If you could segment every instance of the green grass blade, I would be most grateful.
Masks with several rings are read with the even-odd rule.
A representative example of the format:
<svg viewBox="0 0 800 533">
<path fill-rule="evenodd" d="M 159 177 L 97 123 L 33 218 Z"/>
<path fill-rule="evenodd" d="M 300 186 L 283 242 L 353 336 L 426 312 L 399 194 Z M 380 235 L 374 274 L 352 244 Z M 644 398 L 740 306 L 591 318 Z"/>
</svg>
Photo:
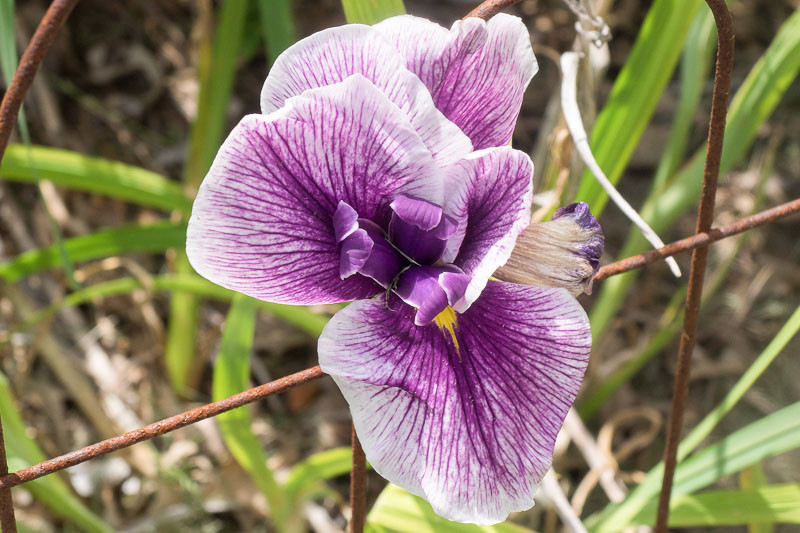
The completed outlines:
<svg viewBox="0 0 800 533">
<path fill-rule="evenodd" d="M 393 16 L 405 14 L 406 12 L 403 0 L 342 0 L 345 15 L 348 23 L 358 23 L 371 25 Z"/>
<path fill-rule="evenodd" d="M 800 72 L 800 11 L 796 10 L 784 23 L 766 52 L 753 68 L 736 94 L 729 109 L 721 166 L 721 174 L 726 172 L 743 157 L 752 143 L 759 128 L 774 110 L 781 98 Z M 660 235 L 688 209 L 696 203 L 701 189 L 704 158 L 704 149 L 700 149 L 694 156 L 688 165 L 674 178 L 666 189 L 652 193 L 641 211 L 642 216 Z M 604 281 L 591 313 L 592 332 L 598 339 L 620 308 L 638 272 L 629 272 Z M 632 232 L 620 253 L 622 258 L 637 254 L 647 249 L 648 243 L 636 232 Z"/>
<path fill-rule="evenodd" d="M 347 474 L 350 470 L 352 465 L 352 449 L 348 447 L 339 447 L 314 454 L 294 466 L 291 470 L 285 484 L 286 497 L 291 501 L 297 501 L 303 496 L 309 497 L 318 493 L 323 495 L 324 491 L 319 488 L 322 481 Z"/>
<path fill-rule="evenodd" d="M 17 67 L 16 43 L 14 37 L 14 0 L 4 0 L 0 10 L 0 67 L 5 81 L 9 84 Z M 76 289 L 78 285 L 74 278 L 74 269 L 65 251 L 61 229 L 52 215 L 47 201 L 42 191 L 38 176 L 34 176 L 41 199 L 52 229 L 69 285 Z M 26 148 L 25 155 L 29 163 L 32 157 L 30 149 L 31 140 L 23 104 L 20 108 L 18 115 L 17 125 Z"/>
<path fill-rule="evenodd" d="M 743 470 L 739 474 L 739 484 L 741 491 L 750 493 L 769 487 L 761 464 L 757 463 Z M 774 523 L 778 517 L 774 516 L 768 521 L 749 520 L 747 525 L 748 529 L 748 533 L 774 533 Z M 765 499 L 767 503 L 779 503 L 781 500 L 780 496 L 774 496 Z M 800 509 L 796 502 L 800 502 L 800 495 L 794 495 L 795 509 Z"/>
<path fill-rule="evenodd" d="M 186 225 L 167 222 L 162 222 L 145 226 L 125 226 L 101 230 L 94 233 L 65 240 L 64 245 L 71 261 L 78 262 L 125 253 L 140 252 L 162 252 L 170 248 L 183 247 L 185 242 Z M 23 277 L 47 269 L 61 265 L 58 249 L 55 245 L 46 248 L 28 251 L 7 262 L 0 264 L 0 277 L 13 283 Z"/>
<path fill-rule="evenodd" d="M 626 167 L 643 132 L 679 59 L 681 48 L 695 15 L 701 4 L 701 0 L 685 0 L 677 10 L 674 0 L 656 0 L 649 11 L 629 57 L 617 78 L 605 106 L 599 115 L 591 134 L 591 149 L 598 163 L 612 183 L 617 183 Z M 595 216 L 599 216 L 609 198 L 588 170 L 583 177 L 575 199 L 588 202 Z"/>
<path fill-rule="evenodd" d="M 680 69 L 680 97 L 667 143 L 654 177 L 652 187 L 658 189 L 664 186 L 669 178 L 673 176 L 684 159 L 694 116 L 711 68 L 716 42 L 716 28 L 712 13 L 709 9 L 701 9 L 695 17 L 688 34 L 682 55 Z"/>
<path fill-rule="evenodd" d="M 292 15 L 292 0 L 257 0 L 262 31 L 266 46 L 266 53 L 269 64 L 272 64 L 279 55 L 296 41 L 297 33 Z"/>
<path fill-rule="evenodd" d="M 658 322 L 658 330 L 651 336 L 644 349 L 627 361 L 599 383 L 589 382 L 587 389 L 577 404 L 577 408 L 582 418 L 587 419 L 602 406 L 608 397 L 635 374 L 651 359 L 663 350 L 674 337 L 681 331 L 684 315 L 683 310 L 687 286 L 684 285 L 674 291 L 669 303 Z M 705 305 L 722 287 L 741 250 L 752 234 L 746 232 L 732 238 L 734 245 L 725 255 L 714 269 L 704 287 L 701 303 L 701 311 Z M 764 187 L 774 168 L 776 146 L 771 146 L 766 151 L 758 171 L 759 178 L 755 194 L 755 200 L 749 214 L 757 212 L 763 207 Z"/>
<path fill-rule="evenodd" d="M 85 507 L 72 493 L 69 487 L 57 476 L 47 476 L 31 482 L 25 485 L 37 499 L 44 503 L 51 511 L 80 527 L 84 531 L 95 533 L 111 533 L 113 528 Z M 45 460 L 46 458 L 35 442 L 27 434 L 25 426 L 13 400 L 8 380 L 4 374 L 0 373 L 0 408 L 10 471 L 15 471 Z"/>
<path fill-rule="evenodd" d="M 745 524 L 752 522 L 769 524 L 773 523 L 800 524 L 800 484 L 786 484 L 782 485 L 767 486 L 751 491 L 717 491 L 677 497 L 670 504 L 669 527 L 731 526 Z M 654 523 L 657 509 L 657 501 L 653 501 L 641 512 L 642 522 Z"/>
<path fill-rule="evenodd" d="M 226 130 L 227 114 L 242 41 L 242 35 L 249 2 L 244 0 L 222 3 L 219 12 L 219 22 L 210 47 L 207 39 L 201 45 L 201 55 L 198 71 L 200 86 L 198 100 L 197 117 L 193 125 L 190 151 L 184 177 L 186 183 L 195 188 L 201 183 L 211 164 L 223 139 Z"/>
<path fill-rule="evenodd" d="M 198 275 L 175 275 L 169 274 L 151 277 L 145 280 L 129 277 L 117 279 L 92 285 L 66 295 L 63 300 L 39 311 L 28 319 L 21 329 L 28 329 L 51 316 L 61 309 L 90 302 L 96 299 L 126 294 L 143 289 L 164 292 L 178 291 L 187 292 L 199 297 L 208 298 L 230 302 L 238 293 L 212 283 Z M 318 337 L 328 320 L 327 316 L 315 313 L 306 307 L 278 304 L 258 300 L 254 300 L 257 307 L 292 325 L 314 337 Z"/>
<path fill-rule="evenodd" d="M 731 411 L 738 402 L 781 352 L 792 338 L 800 331 L 800 306 L 793 314 L 765 349 L 756 359 L 715 409 L 710 412 L 682 441 L 677 454 L 679 461 L 688 456 L 713 430 L 724 416 Z M 657 495 L 663 474 L 663 462 L 649 472 L 645 480 L 619 505 L 610 507 L 602 515 L 609 515 L 601 522 L 610 526 L 623 524 L 641 510 L 646 503 Z M 678 485 L 676 476 L 676 491 Z"/>
<path fill-rule="evenodd" d="M 184 174 L 184 182 L 195 192 L 209 168 L 222 141 L 226 126 L 228 108 L 241 45 L 245 19 L 250 4 L 247 0 L 223 2 L 219 11 L 219 21 L 212 43 L 210 30 L 205 32 L 201 38 L 198 68 L 199 90 L 197 116 L 192 128 L 190 148 Z M 165 351 L 165 363 L 173 388 L 180 394 L 187 394 L 192 386 L 192 379 L 199 375 L 194 369 L 198 316 L 198 299 L 190 293 L 175 292 L 170 302 L 170 314 Z M 190 274 L 194 272 L 182 248 L 175 261 L 175 271 L 179 274 Z"/>
<path fill-rule="evenodd" d="M 214 365 L 212 388 L 213 399 L 217 401 L 245 390 L 250 387 L 250 361 L 256 318 L 257 306 L 252 298 L 239 294 L 234 298 L 226 320 L 218 355 Z M 260 442 L 251 429 L 251 419 L 248 407 L 244 407 L 218 415 L 217 419 L 224 441 L 235 459 L 249 475 L 264 495 L 270 508 L 271 518 L 279 531 L 283 531 L 287 511 L 292 511 L 285 508 L 283 495 L 273 473 L 267 466 L 267 457 Z"/>
<path fill-rule="evenodd" d="M 155 173 L 133 166 L 100 158 L 86 156 L 75 152 L 40 146 L 30 146 L 30 158 L 25 145 L 13 145 L 8 146 L 0 168 L 0 176 L 11 181 L 34 183 L 41 179 L 46 179 L 60 186 L 121 199 L 140 205 L 167 210 L 179 210 L 186 215 L 191 212 L 191 202 L 184 194 L 179 185 Z"/>
<path fill-rule="evenodd" d="M 426 501 L 390 483 L 381 493 L 367 518 L 367 526 L 365 530 L 369 533 L 532 533 L 530 530 L 509 522 L 502 523 L 490 526 L 482 526 L 453 522 L 447 520 L 437 515 Z"/>
</svg>

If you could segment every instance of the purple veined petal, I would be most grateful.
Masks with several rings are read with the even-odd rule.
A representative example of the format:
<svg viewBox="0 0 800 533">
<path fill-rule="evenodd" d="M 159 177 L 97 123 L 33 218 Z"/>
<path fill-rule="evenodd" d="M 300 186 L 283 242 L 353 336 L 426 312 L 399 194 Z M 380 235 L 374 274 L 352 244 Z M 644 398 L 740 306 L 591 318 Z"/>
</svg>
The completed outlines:
<svg viewBox="0 0 800 533">
<path fill-rule="evenodd" d="M 591 292 L 592 281 L 599 268 L 599 263 L 604 247 L 604 238 L 601 227 L 590 211 L 586 203 L 580 202 L 559 209 L 555 212 L 551 221 L 531 224 L 518 238 L 516 246 L 507 263 L 497 271 L 496 276 L 500 279 L 512 282 L 547 287 L 563 287 L 575 296 L 584 292 Z"/>
<path fill-rule="evenodd" d="M 445 213 L 459 222 L 458 230 L 450 237 L 442 261 L 455 264 L 472 278 L 464 299 L 455 306 L 456 311 L 463 312 L 478 297 L 489 278 L 510 257 L 518 235 L 529 225 L 531 213 L 533 164 L 527 154 L 509 147 L 500 147 L 476 152 L 449 169 L 446 188 Z"/>
<path fill-rule="evenodd" d="M 439 168 L 401 111 L 365 78 L 355 75 L 341 84 L 310 91 L 288 101 L 286 106 L 271 116 L 253 115 L 244 118 L 223 144 L 196 198 L 187 234 L 187 254 L 198 273 L 220 285 L 268 301 L 293 304 L 333 303 L 367 297 L 380 292 L 381 288 L 367 277 L 355 276 L 340 280 L 340 260 L 333 218 L 340 201 L 348 203 L 361 217 L 370 219 L 388 214 L 388 201 L 405 188 L 412 188 L 420 176 L 438 176 Z"/>
<path fill-rule="evenodd" d="M 489 525 L 504 520 L 508 513 L 530 509 L 537 486 L 550 467 L 555 438 L 580 387 L 590 351 L 591 335 L 587 317 L 577 301 L 562 289 L 537 288 L 491 281 L 480 298 L 464 315 L 453 315 L 456 320 L 422 327 L 412 325 L 413 310 L 407 307 L 391 311 L 378 299 L 355 302 L 335 315 L 326 326 L 318 344 L 321 368 L 333 377 L 350 406 L 357 433 L 372 467 L 388 480 L 428 500 L 438 514 L 452 520 Z"/>
<path fill-rule="evenodd" d="M 444 265 L 440 266 L 413 266 L 400 275 L 395 292 L 405 303 L 417 309 L 415 317 L 415 325 L 422 326 L 428 324 L 443 311 L 463 298 L 469 284 L 470 278 L 460 269 L 453 265 Z"/>
<path fill-rule="evenodd" d="M 261 92 L 261 107 L 264 114 L 272 113 L 285 105 L 287 99 L 301 94 L 306 90 L 338 83 L 352 75 L 359 74 L 370 80 L 393 102 L 402 109 L 436 160 L 441 164 L 454 161 L 472 151 L 472 143 L 466 135 L 437 109 L 427 88 L 414 74 L 404 67 L 403 60 L 398 51 L 373 27 L 351 24 L 321 31 L 299 41 L 280 55 L 271 68 Z"/>
<path fill-rule="evenodd" d="M 405 60 L 406 67 L 417 75 L 429 89 L 437 107 L 469 136 L 476 150 L 508 144 L 521 107 L 523 93 L 538 67 L 530 42 L 530 36 L 522 21 L 517 17 L 499 13 L 487 22 L 477 18 L 470 18 L 455 22 L 449 31 L 426 19 L 406 15 L 390 18 L 375 26 L 396 46 Z"/>
<path fill-rule="evenodd" d="M 359 228 L 358 219 L 358 213 L 344 201 L 340 201 L 335 212 L 333 217 L 334 231 L 336 242 L 340 243 L 344 240 Z"/>
<path fill-rule="evenodd" d="M 395 215 L 407 223 L 412 224 L 423 230 L 430 230 L 439 224 L 442 216 L 442 206 L 423 199 L 416 198 L 405 195 L 400 195 L 392 201 L 390 205 Z"/>
<path fill-rule="evenodd" d="M 472 278 L 453 265 L 444 265 L 449 268 L 438 276 L 438 283 L 447 295 L 447 301 L 450 306 L 454 306 L 464 297 Z"/>
<path fill-rule="evenodd" d="M 373 242 L 364 229 L 356 229 L 340 242 L 340 278 L 343 280 L 361 271 L 372 253 L 373 247 Z"/>
<path fill-rule="evenodd" d="M 424 265 L 433 265 L 441 258 L 447 244 L 449 236 L 457 230 L 457 222 L 451 217 L 442 215 L 442 206 L 420 199 L 402 195 L 396 198 L 390 205 L 393 211 L 389 226 L 389 236 L 393 243 L 406 255 L 419 264 Z"/>
<path fill-rule="evenodd" d="M 371 278 L 380 284 L 383 288 L 388 289 L 395 277 L 401 270 L 404 262 L 392 246 L 388 243 L 383 230 L 377 224 L 365 219 L 359 219 L 359 224 L 368 235 L 373 244 L 370 255 L 358 272 Z"/>
</svg>

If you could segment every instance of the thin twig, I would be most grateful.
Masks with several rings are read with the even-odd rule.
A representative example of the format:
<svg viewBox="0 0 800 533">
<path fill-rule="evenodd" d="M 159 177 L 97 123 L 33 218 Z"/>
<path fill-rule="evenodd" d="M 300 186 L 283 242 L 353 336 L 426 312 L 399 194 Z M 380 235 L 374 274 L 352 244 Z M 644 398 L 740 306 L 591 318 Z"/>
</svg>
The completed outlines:
<svg viewBox="0 0 800 533">
<path fill-rule="evenodd" d="M 542 489 L 553 504 L 558 514 L 562 521 L 572 533 L 588 533 L 580 519 L 576 514 L 566 496 L 561 488 L 553 470 L 551 468 L 545 476 L 542 482 Z"/>
<path fill-rule="evenodd" d="M 717 228 L 676 241 L 661 248 L 611 263 L 600 268 L 594 279 L 595 282 L 626 272 L 640 268 L 646 265 L 676 254 L 691 250 L 777 220 L 800 211 L 800 198 L 791 201 Z"/>
<path fill-rule="evenodd" d="M 47 51 L 54 41 L 57 33 L 79 0 L 54 0 L 45 14 L 31 39 L 20 60 L 19 65 L 11 81 L 0 105 L 0 159 L 1 161 L 13 129 L 24 97 L 32 82 L 36 72 Z"/>
<path fill-rule="evenodd" d="M 9 488 L 76 465 L 106 454 L 161 435 L 251 403 L 319 378 L 325 375 L 318 365 L 263 385 L 248 390 L 222 400 L 208 404 L 143 427 L 80 449 L 4 476 L 0 477 L 0 489 Z"/>
<path fill-rule="evenodd" d="M 612 466 L 613 458 L 604 453 L 583 423 L 579 415 L 574 408 L 570 408 L 564 422 L 564 430 L 568 433 L 586 461 L 591 471 L 597 473 L 599 483 L 611 502 L 618 503 L 624 499 L 627 491 L 622 483 L 616 479 L 614 470 Z"/>
<path fill-rule="evenodd" d="M 695 342 L 708 249 L 705 245 L 694 249 L 692 256 L 683 327 L 678 355 L 678 361 L 664 455 L 664 473 L 659 500 L 655 533 L 666 533 L 669 513 L 669 505 L 673 483 L 677 452 L 688 390 L 691 366 L 691 358 Z M 718 33 L 718 46 L 707 150 L 697 224 L 696 234 L 706 233 L 711 229 L 724 135 L 733 57 L 734 41 L 731 16 L 724 0 L 705 0 L 714 15 Z"/>
<path fill-rule="evenodd" d="M 350 525 L 350 533 L 363 533 L 366 516 L 366 458 L 353 425 L 352 428 L 352 463 L 350 493 L 351 518 Z"/>
<path fill-rule="evenodd" d="M 486 0 L 470 12 L 463 18 L 475 17 L 487 20 L 494 16 L 502 10 L 519 2 L 521 0 Z"/>
<path fill-rule="evenodd" d="M 656 248 L 663 247 L 664 243 L 656 233 L 641 217 L 616 189 L 606 176 L 593 155 L 581 117 L 577 101 L 577 75 L 580 56 L 575 52 L 567 52 L 562 54 L 560 63 L 562 72 L 561 97 L 562 111 L 575 147 L 581 159 L 593 174 L 595 178 L 612 200 L 629 220 L 633 222 L 647 240 Z M 665 260 L 675 277 L 680 277 L 681 273 L 676 261 L 670 257 Z"/>
</svg>

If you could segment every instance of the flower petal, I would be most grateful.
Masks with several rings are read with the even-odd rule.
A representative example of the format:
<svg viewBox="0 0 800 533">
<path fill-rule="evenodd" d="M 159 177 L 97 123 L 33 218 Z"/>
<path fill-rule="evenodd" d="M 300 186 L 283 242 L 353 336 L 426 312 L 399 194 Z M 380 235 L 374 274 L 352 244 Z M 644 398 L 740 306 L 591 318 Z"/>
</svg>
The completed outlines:
<svg viewBox="0 0 800 533">
<path fill-rule="evenodd" d="M 366 79 L 355 75 L 341 84 L 311 91 L 290 100 L 282 110 L 269 116 L 253 115 L 244 118 L 223 144 L 195 200 L 187 238 L 187 253 L 197 272 L 220 285 L 267 301 L 295 304 L 331 303 L 366 297 L 380 292 L 380 287 L 362 275 L 340 280 L 340 260 L 333 218 L 340 201 L 348 203 L 362 219 L 388 219 L 392 197 L 407 190 L 422 197 L 440 195 L 439 169 L 403 113 Z M 350 229 L 346 215 L 337 221 L 342 236 Z"/>
<path fill-rule="evenodd" d="M 501 147 L 475 152 L 451 168 L 449 173 L 444 210 L 446 214 L 459 221 L 459 228 L 449 240 L 442 261 L 454 263 L 473 278 L 463 301 L 455 306 L 456 311 L 462 312 L 476 299 L 494 271 L 506 262 L 511 254 L 517 237 L 530 222 L 530 207 L 532 199 L 532 184 L 533 164 L 526 153 L 506 147 Z"/>
<path fill-rule="evenodd" d="M 413 266 L 403 273 L 398 282 L 395 292 L 403 301 L 417 309 L 414 321 L 416 325 L 421 326 L 429 323 L 450 305 L 453 305 L 463 297 L 470 280 L 469 276 L 454 265 L 444 265 L 442 266 Z"/>
<path fill-rule="evenodd" d="M 353 24 L 323 30 L 303 39 L 288 49 L 275 61 L 264 84 L 261 95 L 262 113 L 267 114 L 282 108 L 288 98 L 301 94 L 307 90 L 337 83 L 354 74 L 360 74 L 374 83 L 387 97 L 407 114 L 411 122 L 436 160 L 442 163 L 453 161 L 472 151 L 472 145 L 468 137 L 437 109 L 426 86 L 403 65 L 403 59 L 395 48 L 376 30 L 369 26 Z"/>
<path fill-rule="evenodd" d="M 452 520 L 489 524 L 501 521 L 511 512 L 531 508 L 536 487 L 550 466 L 556 435 L 578 391 L 587 363 L 591 342 L 589 322 L 581 306 L 565 290 L 530 287 L 491 281 L 478 301 L 448 326 L 413 326 L 413 309 L 405 307 L 394 312 L 387 310 L 382 298 L 356 302 L 336 314 L 323 331 L 318 347 L 322 370 L 332 375 L 350 405 L 355 427 L 370 463 L 382 476 L 411 492 L 427 498 L 437 513 Z"/>
<path fill-rule="evenodd" d="M 417 75 L 429 89 L 437 107 L 469 136 L 475 149 L 506 145 L 510 141 L 514 126 L 521 107 L 523 93 L 538 67 L 530 42 L 530 36 L 522 21 L 517 17 L 499 13 L 487 22 L 477 18 L 470 18 L 455 22 L 449 32 L 440 26 L 425 19 L 406 15 L 388 19 L 375 26 L 396 46 L 405 60 L 406 67 Z"/>
<path fill-rule="evenodd" d="M 423 265 L 433 265 L 441 258 L 446 248 L 448 239 L 458 229 L 458 222 L 451 217 L 442 214 L 442 206 L 408 196 L 400 195 L 390 205 L 393 211 L 389 226 L 389 235 L 392 242 L 412 260 Z"/>
<path fill-rule="evenodd" d="M 551 221 L 532 224 L 518 237 L 516 246 L 507 263 L 497 271 L 496 276 L 505 281 L 547 287 L 563 287 L 576 296 L 582 292 L 590 293 L 593 279 L 599 268 L 599 262 L 604 246 L 604 237 L 600 225 L 591 213 L 587 204 L 580 201 L 560 209 L 555 212 Z"/>
</svg>

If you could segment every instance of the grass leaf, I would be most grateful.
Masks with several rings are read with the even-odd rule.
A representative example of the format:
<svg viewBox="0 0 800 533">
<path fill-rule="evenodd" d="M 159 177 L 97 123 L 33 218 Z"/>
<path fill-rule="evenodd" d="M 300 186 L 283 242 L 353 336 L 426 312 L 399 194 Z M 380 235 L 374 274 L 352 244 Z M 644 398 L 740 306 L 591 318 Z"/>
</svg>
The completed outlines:
<svg viewBox="0 0 800 533">
<path fill-rule="evenodd" d="M 212 395 L 215 402 L 250 388 L 250 360 L 255 326 L 257 307 L 253 299 L 238 293 L 234 298 L 227 316 L 218 355 L 214 365 L 212 388 Z M 267 457 L 256 435 L 252 432 L 249 405 L 219 415 L 217 419 L 224 441 L 236 460 L 250 476 L 265 497 L 269 505 L 272 519 L 279 531 L 284 531 L 285 513 L 290 510 L 285 508 L 283 495 L 273 473 L 267 466 Z"/>
<path fill-rule="evenodd" d="M 436 514 L 426 501 L 390 483 L 381 493 L 367 518 L 367 526 L 364 530 L 370 533 L 530 533 L 532 531 L 510 522 L 506 522 L 490 526 L 481 526 L 449 521 Z"/>
<path fill-rule="evenodd" d="M 27 320 L 22 329 L 29 329 L 39 322 L 51 316 L 62 308 L 83 304 L 97 299 L 126 294 L 142 289 L 162 292 L 177 291 L 187 292 L 199 297 L 208 298 L 230 302 L 238 293 L 215 284 L 197 275 L 177 275 L 169 274 L 151 277 L 144 281 L 133 277 L 120 278 L 92 285 L 66 295 L 63 300 L 39 311 Z M 254 300 L 257 307 L 290 324 L 316 338 L 320 335 L 329 318 L 325 315 L 314 313 L 306 307 L 271 303 L 258 300 Z"/>
<path fill-rule="evenodd" d="M 185 195 L 179 185 L 157 174 L 141 168 L 100 158 L 86 156 L 75 152 L 40 146 L 31 146 L 29 158 L 26 145 L 8 145 L 0 170 L 0 176 L 11 181 L 34 183 L 41 179 L 46 179 L 60 186 L 121 199 L 140 205 L 167 210 L 179 210 L 186 215 L 191 212 L 191 202 Z"/>
<path fill-rule="evenodd" d="M 207 172 L 222 141 L 226 126 L 228 108 L 241 45 L 245 19 L 249 5 L 248 0 L 224 1 L 219 11 L 219 21 L 212 43 L 210 21 L 205 26 L 201 36 L 198 64 L 199 90 L 197 116 L 192 128 L 190 148 L 184 174 L 184 181 L 191 189 L 196 190 Z M 187 394 L 199 372 L 195 372 L 195 340 L 197 336 L 198 300 L 190 293 L 174 292 L 170 304 L 170 313 L 165 352 L 165 363 L 173 388 L 180 394 Z M 175 271 L 179 274 L 190 274 L 194 273 L 182 246 L 175 262 Z"/>
<path fill-rule="evenodd" d="M 760 419 L 715 443 L 681 463 L 676 470 L 672 496 L 688 494 L 707 486 L 724 476 L 735 473 L 766 458 L 800 447 L 800 401 Z M 585 521 L 592 533 L 616 532 L 629 525 L 638 524 L 651 524 L 643 508 L 657 497 L 663 473 L 663 464 L 659 464 L 649 472 L 646 479 L 621 504 L 608 506 L 605 510 Z M 687 447 L 699 434 L 696 430 L 680 444 L 685 456 Z"/>
<path fill-rule="evenodd" d="M 84 531 L 95 533 L 111 533 L 113 528 L 84 506 L 59 476 L 48 476 L 27 483 L 25 487 L 39 500 L 47 506 L 51 511 L 78 526 Z M 46 458 L 36 443 L 27 434 L 24 423 L 14 402 L 8 380 L 4 374 L 0 373 L 0 408 L 10 471 L 15 471 L 45 460 Z"/>
<path fill-rule="evenodd" d="M 686 0 L 681 3 L 680 9 L 676 9 L 674 0 L 656 0 L 650 9 L 631 52 L 615 82 L 606 104 L 598 117 L 591 134 L 591 149 L 598 163 L 613 184 L 618 182 L 634 151 L 670 78 L 679 58 L 682 46 L 695 15 L 701 4 L 701 0 Z M 588 201 L 595 216 L 599 216 L 609 198 L 588 170 L 581 181 L 575 201 Z"/>
<path fill-rule="evenodd" d="M 752 69 L 733 99 L 728 115 L 721 165 L 721 176 L 742 159 L 752 143 L 759 128 L 773 112 L 781 98 L 800 72 L 800 10 L 796 10 L 783 24 L 767 50 Z M 658 233 L 662 233 L 692 206 L 696 204 L 701 189 L 705 147 L 697 151 L 691 160 L 665 189 L 653 191 L 641 211 L 641 215 Z M 604 281 L 590 316 L 593 333 L 597 339 L 607 330 L 611 320 L 617 313 L 639 272 L 635 271 L 619 275 Z M 624 258 L 647 250 L 648 245 L 635 230 L 629 236 L 618 257 Z"/>
<path fill-rule="evenodd" d="M 762 487 L 754 490 L 716 491 L 676 497 L 670 504 L 669 527 L 730 526 L 751 523 L 783 523 L 800 524 L 800 484 L 787 484 Z M 657 509 L 657 502 L 653 501 L 644 508 L 641 514 L 643 522 L 654 523 Z"/>
<path fill-rule="evenodd" d="M 170 248 L 183 247 L 185 243 L 186 224 L 166 222 L 161 222 L 144 226 L 125 226 L 104 229 L 94 233 L 64 240 L 64 247 L 72 262 L 85 261 L 124 253 L 139 252 L 163 252 Z M 61 259 L 56 245 L 45 248 L 28 251 L 7 262 L 0 264 L 0 278 L 13 282 L 31 274 L 61 265 Z"/>
<path fill-rule="evenodd" d="M 405 14 L 406 12 L 403 0 L 342 0 L 345 15 L 348 23 L 357 23 L 371 25 L 393 16 Z"/>
<path fill-rule="evenodd" d="M 291 11 L 291 0 L 257 0 L 257 6 L 259 10 L 262 31 L 266 46 L 266 54 L 271 65 L 279 55 L 296 41 L 297 33 Z"/>
</svg>

